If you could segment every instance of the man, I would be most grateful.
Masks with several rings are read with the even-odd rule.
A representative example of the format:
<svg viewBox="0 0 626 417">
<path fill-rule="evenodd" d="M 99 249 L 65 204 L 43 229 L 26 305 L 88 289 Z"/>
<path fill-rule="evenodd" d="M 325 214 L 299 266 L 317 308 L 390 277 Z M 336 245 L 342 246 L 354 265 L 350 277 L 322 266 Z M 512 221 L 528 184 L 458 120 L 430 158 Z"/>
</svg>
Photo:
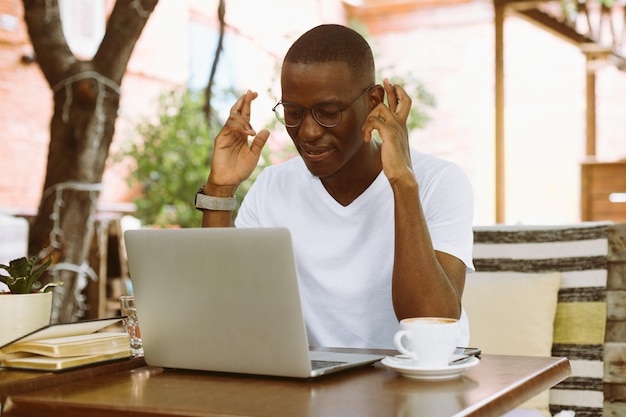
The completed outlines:
<svg viewBox="0 0 626 417">
<path fill-rule="evenodd" d="M 462 317 L 463 335 L 459 344 L 468 342 L 467 318 L 462 313 L 461 301 L 466 271 L 471 268 L 473 197 L 468 179 L 456 165 L 410 149 L 406 124 L 412 101 L 403 88 L 384 79 L 383 85 L 376 85 L 374 61 L 369 45 L 357 32 L 339 25 L 321 25 L 302 35 L 286 53 L 281 73 L 282 98 L 274 109 L 301 156 L 264 170 L 245 197 L 235 222 L 236 227 L 287 227 L 292 235 L 300 280 L 303 308 L 311 346 L 391 348 L 399 319 L 417 316 Z M 228 120 L 216 138 L 207 184 L 201 191 L 204 210 L 203 227 L 230 226 L 234 191 L 253 171 L 270 133 L 266 130 L 256 133 L 249 122 L 251 103 L 258 95 L 248 90 L 232 107 Z M 372 139 L 372 130 L 377 130 L 381 140 Z"/>
</svg>

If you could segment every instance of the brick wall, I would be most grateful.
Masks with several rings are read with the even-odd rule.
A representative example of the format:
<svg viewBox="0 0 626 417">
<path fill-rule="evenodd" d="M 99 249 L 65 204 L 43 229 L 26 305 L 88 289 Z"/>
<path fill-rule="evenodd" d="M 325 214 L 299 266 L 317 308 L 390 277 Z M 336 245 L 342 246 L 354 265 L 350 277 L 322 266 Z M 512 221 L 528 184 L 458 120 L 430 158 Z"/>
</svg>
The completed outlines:
<svg viewBox="0 0 626 417">
<path fill-rule="evenodd" d="M 38 205 L 39 192 L 43 179 L 43 173 L 40 167 L 45 166 L 47 157 L 48 127 L 51 111 L 51 93 L 37 65 L 24 62 L 33 54 L 22 17 L 21 0 L 2 0 L 0 4 L 0 15 L 4 15 L 0 29 L 0 203 L 0 207 L 15 207 L 34 208 Z"/>
<path fill-rule="evenodd" d="M 22 1 L 18 0 L 0 0 L 0 210 L 11 212 L 32 213 L 37 210 L 45 176 L 49 138 L 49 125 L 52 114 L 52 97 L 50 89 L 36 62 L 31 61 L 33 53 L 23 17 Z M 140 40 L 137 44 L 122 85 L 122 97 L 112 150 L 117 149 L 119 143 L 129 137 L 129 121 L 150 111 L 155 105 L 155 97 L 161 92 L 185 82 L 187 77 L 186 58 L 186 31 L 175 29 L 181 27 L 181 22 L 186 22 L 186 8 L 181 8 L 181 3 L 174 0 L 162 0 L 146 26 Z M 110 167 L 105 173 L 102 181 L 106 184 L 99 200 L 107 204 L 130 201 L 132 197 L 126 187 L 124 177 L 126 172 L 120 167 Z M 107 0 L 108 10 L 113 4 L 114 0 Z M 173 33 L 165 32 L 164 27 L 172 28 Z M 160 45 L 155 51 L 154 45 Z"/>
</svg>

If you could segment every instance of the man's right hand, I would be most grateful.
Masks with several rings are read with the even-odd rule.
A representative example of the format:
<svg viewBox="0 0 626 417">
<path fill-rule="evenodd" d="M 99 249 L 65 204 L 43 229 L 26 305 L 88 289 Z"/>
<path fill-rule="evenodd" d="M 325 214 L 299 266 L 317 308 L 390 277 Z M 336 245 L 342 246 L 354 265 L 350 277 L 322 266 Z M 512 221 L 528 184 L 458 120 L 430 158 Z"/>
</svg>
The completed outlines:
<svg viewBox="0 0 626 417">
<path fill-rule="evenodd" d="M 263 147 L 269 138 L 270 132 L 264 129 L 257 134 L 250 124 L 251 102 L 259 95 L 249 90 L 241 96 L 231 108 L 229 118 L 216 137 L 211 162 L 211 168 L 205 190 L 205 194 L 217 197 L 232 197 L 238 185 L 249 177 L 257 166 Z M 254 136 L 252 142 L 247 141 L 249 136 Z"/>
</svg>

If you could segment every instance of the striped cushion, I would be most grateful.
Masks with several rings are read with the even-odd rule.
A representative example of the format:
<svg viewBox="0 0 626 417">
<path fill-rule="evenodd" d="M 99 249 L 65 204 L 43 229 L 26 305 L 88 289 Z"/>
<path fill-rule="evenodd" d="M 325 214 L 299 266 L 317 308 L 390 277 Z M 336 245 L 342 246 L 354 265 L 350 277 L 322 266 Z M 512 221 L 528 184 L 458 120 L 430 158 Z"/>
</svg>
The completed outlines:
<svg viewBox="0 0 626 417">
<path fill-rule="evenodd" d="M 607 254 L 608 249 L 607 223 L 594 223 L 589 222 L 576 225 L 552 226 L 515 226 L 499 225 L 474 228 L 474 262 L 477 272 L 495 274 L 509 271 L 540 274 L 557 270 L 562 274 L 554 325 L 552 355 L 569 357 L 572 368 L 572 376 L 550 390 L 550 410 L 553 415 L 561 410 L 574 410 L 577 417 L 602 416 L 603 396 L 603 347 L 606 325 Z"/>
</svg>

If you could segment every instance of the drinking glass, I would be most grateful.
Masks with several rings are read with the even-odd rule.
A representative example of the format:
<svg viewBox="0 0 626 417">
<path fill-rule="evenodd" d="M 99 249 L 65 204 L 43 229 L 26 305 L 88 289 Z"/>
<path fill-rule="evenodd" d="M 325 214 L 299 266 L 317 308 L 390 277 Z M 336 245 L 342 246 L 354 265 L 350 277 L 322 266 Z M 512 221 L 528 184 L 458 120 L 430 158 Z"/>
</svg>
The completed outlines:
<svg viewBox="0 0 626 417">
<path fill-rule="evenodd" d="M 131 350 L 134 356 L 143 356 L 144 353 L 142 343 L 140 330 L 137 315 L 134 296 L 129 295 L 119 297 L 120 302 L 121 312 L 122 315 L 126 316 L 123 321 L 124 330 L 130 335 L 130 342 Z"/>
</svg>

